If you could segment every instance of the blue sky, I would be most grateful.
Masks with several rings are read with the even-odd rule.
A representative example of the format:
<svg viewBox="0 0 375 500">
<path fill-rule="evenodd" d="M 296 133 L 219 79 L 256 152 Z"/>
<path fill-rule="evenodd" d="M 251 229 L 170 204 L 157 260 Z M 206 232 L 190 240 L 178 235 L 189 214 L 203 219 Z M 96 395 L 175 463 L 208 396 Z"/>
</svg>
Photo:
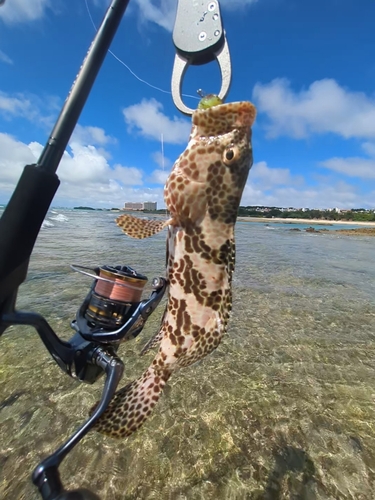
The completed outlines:
<svg viewBox="0 0 375 500">
<path fill-rule="evenodd" d="M 242 205 L 267 205 L 321 208 L 332 207 L 347 208 L 358 207 L 375 208 L 375 2 L 371 0 L 221 0 L 220 4 L 232 59 L 233 81 L 227 101 L 250 100 L 257 106 L 258 116 L 253 129 L 254 163 L 243 196 Z M 177 0 L 130 0 L 129 6 L 111 48 L 113 52 L 141 78 L 165 92 L 154 89 L 137 80 L 117 59 L 108 54 L 58 171 L 62 184 L 52 205 L 59 206 L 89 205 L 104 208 L 123 206 L 125 201 L 157 201 L 159 208 L 163 206 L 163 184 L 172 164 L 186 146 L 191 122 L 175 109 L 169 92 L 174 53 L 171 34 Z M 105 0 L 61 0 L 7 0 L 0 8 L 0 203 L 7 202 L 25 164 L 35 162 L 43 147 L 94 35 L 89 11 L 95 24 L 99 25 L 109 2 Z M 188 69 L 183 91 L 194 96 L 199 88 L 215 93 L 220 89 L 219 71 L 216 63 Z M 198 100 L 186 97 L 186 103 L 193 108 Z M 164 162 L 161 157 L 161 133 L 164 139 Z"/>
</svg>

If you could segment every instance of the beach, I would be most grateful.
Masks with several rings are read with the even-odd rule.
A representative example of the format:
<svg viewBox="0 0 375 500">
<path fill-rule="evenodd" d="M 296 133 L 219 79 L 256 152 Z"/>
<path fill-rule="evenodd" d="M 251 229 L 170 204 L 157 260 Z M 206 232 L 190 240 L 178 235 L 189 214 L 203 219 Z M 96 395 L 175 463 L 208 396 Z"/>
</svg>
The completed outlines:
<svg viewBox="0 0 375 500">
<path fill-rule="evenodd" d="M 307 219 L 302 219 L 274 218 L 270 218 L 246 217 L 240 216 L 237 221 L 248 222 L 271 223 L 296 224 L 324 225 L 352 225 L 375 227 L 375 222 L 364 222 L 336 220 Z"/>
</svg>

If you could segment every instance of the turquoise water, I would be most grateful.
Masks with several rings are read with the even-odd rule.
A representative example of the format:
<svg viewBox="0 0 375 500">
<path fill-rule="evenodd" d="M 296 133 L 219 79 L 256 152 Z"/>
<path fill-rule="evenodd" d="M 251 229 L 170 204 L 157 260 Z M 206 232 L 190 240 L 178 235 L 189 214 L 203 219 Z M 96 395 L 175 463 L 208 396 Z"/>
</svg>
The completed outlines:
<svg viewBox="0 0 375 500">
<path fill-rule="evenodd" d="M 302 230 L 312 227 L 317 230 L 326 229 L 332 231 L 346 229 L 354 229 L 360 227 L 365 227 L 367 226 L 359 226 L 355 224 L 332 224 L 334 225 L 326 224 L 319 224 L 309 223 L 305 224 L 299 223 L 298 224 L 292 223 L 287 224 L 277 224 L 281 226 L 280 229 L 285 229 L 289 230 L 292 228 L 298 228 Z M 276 224 L 272 224 L 271 227 L 277 229 Z M 368 227 L 374 227 L 369 225 Z"/>
<path fill-rule="evenodd" d="M 237 262 L 234 280 L 234 307 L 227 337 L 214 353 L 195 366 L 182 370 L 173 377 L 153 415 L 138 432 L 126 440 L 116 441 L 91 432 L 63 463 L 60 470 L 64 483 L 70 487 L 84 486 L 95 491 L 104 499 L 359 499 L 375 499 L 375 270 L 374 239 L 370 237 L 349 238 L 335 233 L 316 234 L 289 231 L 291 225 L 272 224 L 273 230 L 260 223 L 239 223 L 237 227 Z M 92 386 L 82 385 L 64 375 L 50 357 L 35 333 L 29 328 L 11 327 L 0 340 L 0 499 L 39 499 L 29 475 L 37 463 L 66 439 L 85 418 L 100 394 L 102 381 Z M 113 222 L 116 214 L 104 212 L 64 211 L 59 209 L 49 213 L 33 254 L 27 281 L 20 289 L 18 307 L 43 313 L 63 339 L 72 335 L 69 324 L 88 289 L 91 280 L 69 270 L 69 265 L 129 264 L 150 278 L 162 274 L 165 260 L 165 233 L 141 242 L 124 237 Z M 137 339 L 122 346 L 120 352 L 125 364 L 124 383 L 140 375 L 153 359 L 153 352 L 141 358 L 139 352 L 146 341 L 157 330 L 163 308 L 161 304 Z"/>
<path fill-rule="evenodd" d="M 249 224 L 253 225 L 256 224 L 260 224 L 269 229 L 274 230 L 276 229 L 281 230 L 289 230 L 295 228 L 302 230 L 312 227 L 316 230 L 326 229 L 332 231 L 346 229 L 354 229 L 360 227 L 375 227 L 372 225 L 365 226 L 356 224 L 342 224 L 318 223 L 312 221 L 310 222 L 302 223 L 290 222 L 286 223 L 278 222 L 250 222 L 238 221 L 237 225 L 238 224 Z"/>
</svg>

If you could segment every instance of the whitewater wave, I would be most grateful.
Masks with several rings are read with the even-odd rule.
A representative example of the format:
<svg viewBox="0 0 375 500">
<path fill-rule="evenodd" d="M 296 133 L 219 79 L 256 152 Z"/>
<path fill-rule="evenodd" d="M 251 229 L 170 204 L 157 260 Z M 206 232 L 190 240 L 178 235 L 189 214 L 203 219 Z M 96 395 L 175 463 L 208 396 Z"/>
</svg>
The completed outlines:
<svg viewBox="0 0 375 500">
<path fill-rule="evenodd" d="M 70 219 L 66 216 L 62 214 L 58 214 L 54 216 L 52 216 L 51 215 L 50 220 L 58 221 L 59 222 L 68 222 L 69 220 Z M 55 211 L 54 213 L 56 213 Z"/>
<path fill-rule="evenodd" d="M 54 224 L 50 221 L 47 219 L 45 219 L 42 224 L 41 229 L 44 229 L 50 227 L 54 227 Z"/>
</svg>

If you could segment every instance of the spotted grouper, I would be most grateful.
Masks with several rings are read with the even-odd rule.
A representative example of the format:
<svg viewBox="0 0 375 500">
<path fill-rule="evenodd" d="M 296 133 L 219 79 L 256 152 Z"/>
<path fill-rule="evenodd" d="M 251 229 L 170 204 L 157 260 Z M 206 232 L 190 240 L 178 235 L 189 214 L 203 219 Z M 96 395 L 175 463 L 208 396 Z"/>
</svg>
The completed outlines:
<svg viewBox="0 0 375 500">
<path fill-rule="evenodd" d="M 149 237 L 168 226 L 167 249 L 167 278 L 169 283 L 168 300 L 160 329 L 144 348 L 143 353 L 160 344 L 157 355 L 142 376 L 117 392 L 107 409 L 96 425 L 96 430 L 109 436 L 118 438 L 128 436 L 138 429 L 149 416 L 171 374 L 179 368 L 188 366 L 205 357 L 217 347 L 226 331 L 232 302 L 231 283 L 235 259 L 234 227 L 242 194 L 252 162 L 251 129 L 256 113 L 255 107 L 249 102 L 235 102 L 197 110 L 193 113 L 191 134 L 187 148 L 176 161 L 165 185 L 164 196 L 170 219 L 166 221 L 146 220 L 122 214 L 116 221 L 126 234 L 135 238 Z"/>
</svg>

